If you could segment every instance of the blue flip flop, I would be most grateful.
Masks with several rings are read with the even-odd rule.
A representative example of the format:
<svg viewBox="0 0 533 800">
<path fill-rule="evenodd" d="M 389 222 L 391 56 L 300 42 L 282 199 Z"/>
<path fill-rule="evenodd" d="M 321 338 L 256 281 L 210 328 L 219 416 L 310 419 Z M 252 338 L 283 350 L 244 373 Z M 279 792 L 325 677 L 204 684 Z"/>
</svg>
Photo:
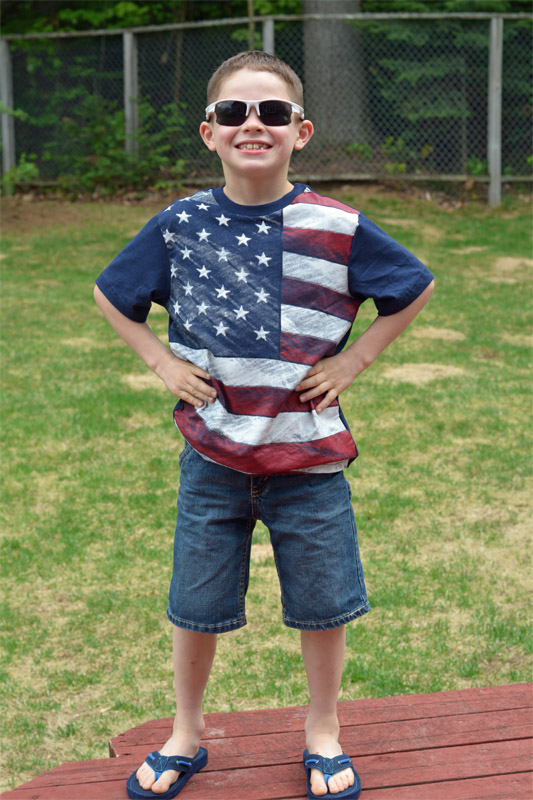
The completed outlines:
<svg viewBox="0 0 533 800">
<path fill-rule="evenodd" d="M 178 795 L 190 778 L 208 763 L 208 751 L 204 748 L 200 747 L 194 758 L 178 756 L 164 756 L 158 751 L 149 754 L 145 759 L 147 764 L 154 770 L 157 780 L 165 770 L 177 770 L 181 774 L 165 793 L 155 793 L 150 789 L 146 790 L 141 787 L 136 776 L 137 770 L 129 776 L 127 783 L 127 795 L 133 800 L 146 800 L 146 798 L 164 800 L 170 800 Z"/>
<path fill-rule="evenodd" d="M 361 780 L 354 768 L 351 759 L 344 753 L 333 758 L 326 758 L 317 754 L 310 754 L 306 748 L 303 755 L 303 763 L 306 770 L 307 778 L 307 797 L 311 800 L 323 800 L 327 797 L 335 798 L 335 800 L 356 800 L 361 795 Z M 352 768 L 355 778 L 354 784 L 341 792 L 319 796 L 312 792 L 310 779 L 311 769 L 317 769 L 323 772 L 327 786 L 330 778 L 336 773 L 350 767 Z"/>
</svg>

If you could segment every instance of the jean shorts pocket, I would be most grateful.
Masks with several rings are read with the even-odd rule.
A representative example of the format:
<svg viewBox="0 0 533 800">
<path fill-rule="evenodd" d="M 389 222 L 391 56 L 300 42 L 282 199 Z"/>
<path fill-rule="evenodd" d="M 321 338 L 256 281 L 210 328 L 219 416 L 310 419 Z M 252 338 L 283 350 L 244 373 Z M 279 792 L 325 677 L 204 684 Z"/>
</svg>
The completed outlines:
<svg viewBox="0 0 533 800">
<path fill-rule="evenodd" d="M 186 439 L 184 446 L 179 456 L 178 462 L 180 467 L 182 467 L 191 454 L 194 452 L 194 449 Z"/>
</svg>

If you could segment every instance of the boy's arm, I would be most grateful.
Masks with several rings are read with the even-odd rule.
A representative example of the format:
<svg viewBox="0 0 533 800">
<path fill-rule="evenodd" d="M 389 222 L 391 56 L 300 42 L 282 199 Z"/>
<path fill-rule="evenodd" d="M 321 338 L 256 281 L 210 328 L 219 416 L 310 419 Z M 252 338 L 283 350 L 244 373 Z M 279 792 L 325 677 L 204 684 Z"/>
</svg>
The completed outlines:
<svg viewBox="0 0 533 800">
<path fill-rule="evenodd" d="M 147 324 L 133 321 L 120 312 L 106 297 L 97 285 L 94 290 L 94 298 L 99 308 L 111 325 L 119 335 L 143 360 L 146 364 L 163 382 L 172 394 L 200 408 L 206 402 L 213 402 L 217 392 L 205 382 L 211 378 L 206 371 L 191 363 L 176 357 L 156 335 Z"/>
<path fill-rule="evenodd" d="M 334 356 L 320 360 L 307 374 L 295 390 L 301 392 L 300 400 L 304 402 L 321 395 L 325 395 L 316 408 L 318 414 L 331 404 L 340 393 L 350 386 L 357 376 L 373 363 L 380 354 L 412 321 L 430 298 L 434 287 L 433 280 L 420 295 L 409 305 L 397 313 L 387 316 L 378 316 L 362 335 L 347 348 Z"/>
</svg>

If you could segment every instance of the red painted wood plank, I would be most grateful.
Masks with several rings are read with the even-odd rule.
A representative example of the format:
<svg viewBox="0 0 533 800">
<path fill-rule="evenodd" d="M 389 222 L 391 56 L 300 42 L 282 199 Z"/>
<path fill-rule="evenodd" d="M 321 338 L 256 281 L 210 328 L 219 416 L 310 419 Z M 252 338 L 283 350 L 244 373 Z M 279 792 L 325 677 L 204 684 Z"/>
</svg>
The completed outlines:
<svg viewBox="0 0 533 800">
<path fill-rule="evenodd" d="M 470 714 L 420 720 L 352 726 L 346 726 L 341 730 L 343 749 L 352 756 L 361 756 L 379 753 L 386 753 L 513 739 L 523 739 L 531 736 L 531 715 L 528 708 L 511 711 L 497 711 L 474 715 Z M 266 763 L 271 765 L 292 763 L 294 755 L 304 748 L 303 732 L 290 732 L 255 736 L 229 737 L 207 741 L 210 757 L 207 770 L 225 770 L 230 763 L 235 768 L 250 768 Z M 136 756 L 140 764 L 151 748 L 141 745 L 130 748 L 130 754 Z M 161 745 L 163 741 L 155 743 L 155 749 Z"/>
<path fill-rule="evenodd" d="M 428 784 L 411 787 L 369 790 L 364 790 L 360 800 L 531 800 L 533 789 L 533 782 L 530 774 L 509 775 L 477 779 Z M 15 796 L 11 792 L 12 800 L 124 800 L 125 795 L 123 782 L 111 784 L 107 783 L 94 784 L 88 792 L 86 787 L 81 787 L 73 792 L 72 787 L 65 787 L 52 794 L 35 793 L 30 790 L 24 790 Z M 223 800 L 222 795 L 212 793 L 217 789 L 205 787 L 198 793 L 195 784 L 191 781 L 187 788 L 187 795 L 190 800 Z M 269 797 L 269 800 L 302 800 L 305 796 L 305 790 L 300 786 L 297 792 Z M 240 793 L 224 796 L 226 800 L 254 800 L 249 795 Z M 193 797 L 191 790 L 195 792 Z"/>
<path fill-rule="evenodd" d="M 406 719 L 419 719 L 494 710 L 501 710 L 533 706 L 533 684 L 514 684 L 507 686 L 451 691 L 420 695 L 413 695 L 339 702 L 339 718 L 341 726 L 374 723 Z M 207 741 L 216 738 L 243 736 L 303 730 L 308 706 L 296 706 L 284 708 L 227 713 L 212 713 L 206 715 L 206 729 L 203 739 Z M 139 750 L 132 750 L 133 747 L 142 746 L 149 750 L 161 745 L 168 737 L 172 727 L 172 717 L 146 722 L 112 739 L 110 743 L 110 755 L 126 755 Z"/>
<path fill-rule="evenodd" d="M 433 787 L 489 776 L 506 775 L 510 781 L 512 776 L 531 769 L 531 742 L 518 741 L 431 750 L 367 756 L 357 759 L 356 766 L 361 775 L 365 791 L 363 797 L 374 796 L 375 790 L 392 790 L 397 793 L 395 797 L 409 797 L 401 792 L 407 787 L 416 794 L 409 796 L 434 800 L 433 794 L 420 794 L 420 786 Z M 304 797 L 304 773 L 299 752 L 294 755 L 295 763 L 278 766 L 262 766 L 249 769 L 228 769 L 216 772 L 202 772 L 195 776 L 187 788 L 187 797 L 191 800 L 280 800 Z M 137 764 L 131 757 L 66 764 L 8 794 L 10 800 L 78 800 L 94 798 L 101 800 L 124 799 L 124 781 Z M 514 800 L 513 795 L 508 795 L 506 800 Z M 469 797 L 464 792 L 457 797 Z"/>
<path fill-rule="evenodd" d="M 533 796 L 533 780 L 531 774 L 521 774 L 519 775 L 490 777 L 470 780 L 452 781 L 399 788 L 380 789 L 366 791 L 361 794 L 361 800 L 530 800 Z"/>
</svg>

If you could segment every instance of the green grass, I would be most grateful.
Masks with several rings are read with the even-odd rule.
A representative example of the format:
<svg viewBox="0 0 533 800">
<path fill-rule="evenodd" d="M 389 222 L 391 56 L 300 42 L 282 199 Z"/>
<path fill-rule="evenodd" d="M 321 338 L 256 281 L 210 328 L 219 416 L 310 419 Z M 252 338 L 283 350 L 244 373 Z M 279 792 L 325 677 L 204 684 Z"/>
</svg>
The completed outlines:
<svg viewBox="0 0 533 800">
<path fill-rule="evenodd" d="M 12 787 L 64 761 L 107 757 L 107 739 L 145 720 L 173 714 L 169 624 L 165 620 L 181 440 L 172 423 L 173 400 L 106 324 L 91 299 L 95 276 L 158 208 L 81 204 L 50 204 L 31 209 L 19 203 L 20 222 L 5 226 L 2 251 L 3 447 L 2 661 L 1 665 L 4 771 L 2 789 Z M 494 212 L 475 202 L 455 210 L 402 195 L 354 190 L 336 194 L 365 212 L 429 264 L 438 279 L 435 296 L 413 325 L 343 396 L 343 406 L 361 453 L 349 472 L 372 613 L 348 627 L 348 648 L 342 699 L 461 688 L 531 679 L 530 599 L 531 493 L 531 252 L 529 208 L 516 197 Z M 205 700 L 207 712 L 307 703 L 297 632 L 282 627 L 277 581 L 266 529 L 258 524 L 248 600 L 249 628 L 222 637 Z M 363 330 L 375 314 L 371 304 L 364 304 L 355 334 Z M 158 333 L 165 336 L 164 314 L 155 313 L 151 320 Z"/>
</svg>

